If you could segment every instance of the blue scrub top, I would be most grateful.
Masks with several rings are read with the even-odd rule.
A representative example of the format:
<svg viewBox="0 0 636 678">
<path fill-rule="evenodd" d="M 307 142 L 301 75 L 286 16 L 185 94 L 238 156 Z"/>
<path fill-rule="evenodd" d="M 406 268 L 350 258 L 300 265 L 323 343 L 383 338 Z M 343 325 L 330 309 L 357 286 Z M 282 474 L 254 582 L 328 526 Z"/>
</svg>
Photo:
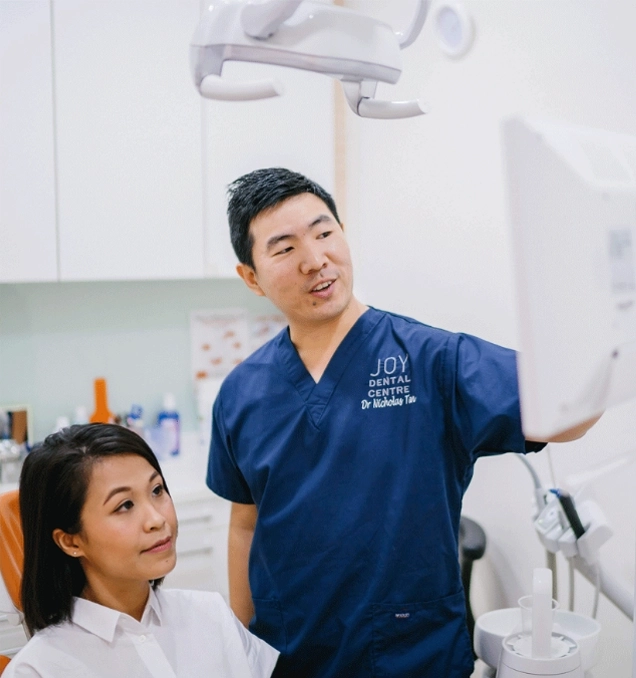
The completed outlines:
<svg viewBox="0 0 636 678">
<path fill-rule="evenodd" d="M 462 499 L 478 455 L 527 450 L 521 430 L 515 353 L 471 336 L 446 332 L 398 315 L 370 309 L 363 314 L 339 346 L 318 384 L 313 381 L 285 330 L 238 366 L 225 380 L 215 404 L 207 484 L 216 493 L 234 502 L 257 504 L 258 518 L 250 555 L 249 576 L 255 611 L 250 629 L 282 652 L 275 676 L 334 678 L 338 677 L 467 678 L 473 671 L 473 658 L 465 621 L 465 606 L 458 561 L 458 532 Z"/>
</svg>

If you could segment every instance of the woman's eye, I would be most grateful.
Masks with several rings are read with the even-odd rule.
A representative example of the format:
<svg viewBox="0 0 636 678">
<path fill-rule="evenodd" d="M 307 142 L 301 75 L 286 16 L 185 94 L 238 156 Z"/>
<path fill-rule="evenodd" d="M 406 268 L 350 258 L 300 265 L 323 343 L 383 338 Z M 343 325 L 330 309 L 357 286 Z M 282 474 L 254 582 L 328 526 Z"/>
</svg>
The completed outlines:
<svg viewBox="0 0 636 678">
<path fill-rule="evenodd" d="M 130 510 L 134 505 L 132 501 L 133 500 L 128 500 L 120 504 L 116 510 L 116 512 L 124 512 Z"/>
<path fill-rule="evenodd" d="M 159 496 L 163 493 L 165 489 L 163 485 L 164 484 L 158 484 L 158 485 L 154 487 L 152 491 L 155 496 Z"/>
</svg>

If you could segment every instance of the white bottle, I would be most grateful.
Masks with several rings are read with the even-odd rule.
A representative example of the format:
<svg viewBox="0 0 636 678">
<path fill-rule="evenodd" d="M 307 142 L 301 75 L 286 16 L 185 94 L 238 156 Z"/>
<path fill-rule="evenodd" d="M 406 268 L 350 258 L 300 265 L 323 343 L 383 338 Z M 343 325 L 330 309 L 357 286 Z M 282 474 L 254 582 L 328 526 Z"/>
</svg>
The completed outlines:
<svg viewBox="0 0 636 678">
<path fill-rule="evenodd" d="M 86 407 L 87 406 L 79 405 L 75 407 L 75 412 L 73 420 L 73 424 L 81 424 L 81 425 L 89 423 L 88 411 Z"/>
<path fill-rule="evenodd" d="M 180 448 L 180 422 L 179 415 L 176 409 L 176 401 L 173 393 L 165 393 L 163 401 L 163 409 L 159 412 L 157 420 L 158 426 L 161 430 L 162 446 L 167 456 L 175 456 L 179 454 Z"/>
<path fill-rule="evenodd" d="M 56 433 L 70 426 L 70 421 L 67 415 L 57 416 L 55 426 L 52 432 Z"/>
</svg>

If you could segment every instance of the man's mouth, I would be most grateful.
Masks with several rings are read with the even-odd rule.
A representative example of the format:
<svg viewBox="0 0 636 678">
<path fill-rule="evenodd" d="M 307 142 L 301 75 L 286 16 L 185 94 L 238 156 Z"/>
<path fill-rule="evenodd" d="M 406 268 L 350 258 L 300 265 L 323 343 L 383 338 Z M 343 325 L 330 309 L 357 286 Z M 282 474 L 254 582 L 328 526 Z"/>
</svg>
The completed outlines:
<svg viewBox="0 0 636 678">
<path fill-rule="evenodd" d="M 325 281 L 320 283 L 311 289 L 311 293 L 318 292 L 319 292 L 329 288 L 333 283 L 334 281 L 332 280 L 330 281 Z"/>
</svg>

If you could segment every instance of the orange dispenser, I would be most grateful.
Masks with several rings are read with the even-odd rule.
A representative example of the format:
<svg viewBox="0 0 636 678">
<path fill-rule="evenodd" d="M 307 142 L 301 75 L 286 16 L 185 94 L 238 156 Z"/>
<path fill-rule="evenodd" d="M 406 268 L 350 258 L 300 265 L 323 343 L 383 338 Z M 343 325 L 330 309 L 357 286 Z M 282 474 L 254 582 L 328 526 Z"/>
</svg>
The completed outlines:
<svg viewBox="0 0 636 678">
<path fill-rule="evenodd" d="M 106 380 L 103 378 L 97 378 L 94 382 L 95 410 L 90 419 L 90 423 L 112 423 L 114 420 L 114 415 L 108 408 L 107 393 Z"/>
</svg>

